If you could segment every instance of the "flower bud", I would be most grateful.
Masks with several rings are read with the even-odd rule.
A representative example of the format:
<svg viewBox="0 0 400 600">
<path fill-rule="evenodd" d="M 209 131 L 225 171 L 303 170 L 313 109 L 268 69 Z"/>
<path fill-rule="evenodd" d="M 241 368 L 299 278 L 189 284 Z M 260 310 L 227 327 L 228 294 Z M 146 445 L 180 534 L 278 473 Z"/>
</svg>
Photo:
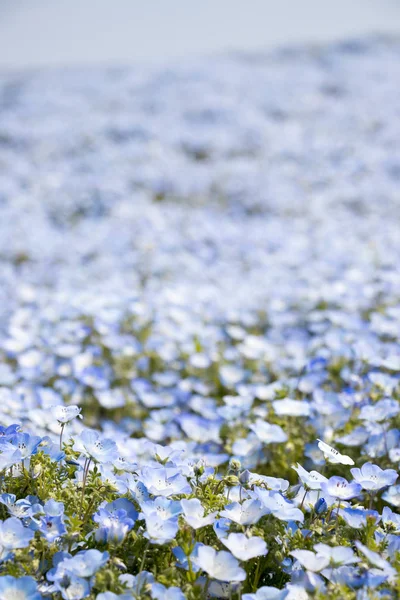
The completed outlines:
<svg viewBox="0 0 400 600">
<path fill-rule="evenodd" d="M 229 475 L 224 478 L 224 480 L 225 484 L 229 487 L 233 487 L 239 484 L 239 480 L 237 476 L 235 475 Z"/>
<path fill-rule="evenodd" d="M 250 471 L 246 469 L 247 470 L 242 471 L 242 472 L 239 477 L 239 480 L 242 485 L 245 485 L 249 483 L 251 474 L 250 475 Z"/>
<path fill-rule="evenodd" d="M 203 475 L 205 469 L 204 465 L 205 464 L 200 461 L 194 466 L 194 473 L 196 477 Z"/>
<path fill-rule="evenodd" d="M 327 504 L 324 498 L 319 498 L 314 507 L 316 514 L 321 514 L 327 511 Z"/>
<path fill-rule="evenodd" d="M 238 459 L 232 458 L 229 463 L 229 472 L 238 473 L 240 473 L 239 472 L 241 468 L 241 463 Z"/>
</svg>

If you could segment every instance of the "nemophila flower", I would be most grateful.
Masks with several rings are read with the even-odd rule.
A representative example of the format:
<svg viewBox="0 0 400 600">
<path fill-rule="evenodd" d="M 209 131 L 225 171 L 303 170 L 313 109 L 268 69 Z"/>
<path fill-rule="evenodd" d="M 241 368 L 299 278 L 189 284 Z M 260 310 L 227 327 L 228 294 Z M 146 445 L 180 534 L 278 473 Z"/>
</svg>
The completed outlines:
<svg viewBox="0 0 400 600">
<path fill-rule="evenodd" d="M 67 600 L 74 594 L 74 599 L 79 593 L 83 594 L 87 592 L 89 588 L 86 579 L 91 577 L 101 568 L 106 564 L 109 558 L 108 552 L 101 552 L 96 549 L 91 549 L 78 552 L 75 556 L 66 555 L 62 553 L 57 558 L 55 568 L 51 569 L 47 574 L 47 579 L 55 584 L 57 588 Z"/>
<path fill-rule="evenodd" d="M 148 500 L 142 503 L 141 504 L 141 509 L 144 517 L 150 516 L 151 514 L 155 512 L 159 518 L 165 520 L 170 519 L 177 516 L 183 512 L 181 501 L 174 501 L 169 499 L 162 496 L 158 496 L 153 500 Z"/>
<path fill-rule="evenodd" d="M 257 419 L 255 423 L 250 425 L 250 427 L 262 443 L 266 444 L 275 443 L 282 443 L 288 440 L 288 436 L 279 425 L 271 424 L 266 422 L 261 419 Z"/>
<path fill-rule="evenodd" d="M 93 515 L 93 519 L 99 526 L 95 533 L 95 540 L 102 543 L 109 543 L 120 544 L 125 538 L 127 534 L 133 527 L 138 514 L 131 502 L 124 498 L 120 498 L 102 507 Z"/>
<path fill-rule="evenodd" d="M 169 519 L 163 519 L 158 516 L 156 512 L 155 512 L 145 516 L 146 526 L 146 531 L 144 536 L 152 542 L 152 543 L 162 545 L 174 539 L 179 529 L 177 518 Z"/>
<path fill-rule="evenodd" d="M 60 449 L 58 444 L 56 444 L 46 435 L 42 440 L 40 446 L 40 450 L 49 457 L 53 461 L 59 462 L 65 458 L 65 453 Z"/>
<path fill-rule="evenodd" d="M 0 494 L 0 503 L 5 505 L 10 515 L 17 518 L 21 519 L 29 516 L 29 512 L 31 507 L 31 502 L 28 498 L 24 499 L 17 500 L 15 494 Z"/>
<path fill-rule="evenodd" d="M 55 419 L 61 424 L 65 424 L 71 421 L 77 417 L 82 419 L 82 415 L 80 414 L 82 409 L 80 407 L 73 405 L 66 406 L 60 405 L 55 406 L 51 407 L 51 412 Z"/>
<path fill-rule="evenodd" d="M 211 524 L 214 522 L 217 512 L 210 513 L 206 516 L 203 515 L 205 511 L 199 499 L 195 498 L 187 500 L 185 499 L 181 500 L 181 504 L 183 511 L 183 518 L 192 528 L 197 529 Z"/>
<path fill-rule="evenodd" d="M 201 546 L 198 550 L 197 556 L 194 560 L 195 564 L 202 570 L 205 571 L 210 578 L 220 581 L 227 581 L 231 582 L 240 581 L 244 581 L 246 577 L 246 573 L 239 565 L 237 559 L 233 557 L 231 553 L 224 551 L 217 552 L 215 549 L 209 546 Z"/>
<path fill-rule="evenodd" d="M 189 414 L 183 414 L 179 416 L 178 421 L 180 426 L 187 436 L 199 443 L 209 442 L 220 443 L 220 430 L 222 423 L 222 419 L 206 419 L 200 416 L 188 413 Z"/>
<path fill-rule="evenodd" d="M 392 505 L 400 508 L 400 485 L 396 485 L 394 486 L 390 486 L 382 495 L 382 499 Z"/>
<path fill-rule="evenodd" d="M 126 513 L 127 517 L 135 521 L 137 520 L 138 514 L 133 503 L 126 498 L 118 498 L 111 502 L 104 504 L 103 508 L 111 514 L 113 514 L 122 510 Z"/>
<path fill-rule="evenodd" d="M 264 508 L 275 517 L 281 520 L 288 521 L 295 521 L 304 522 L 304 513 L 291 502 L 285 498 L 278 492 L 264 490 L 256 487 L 255 491 Z"/>
<path fill-rule="evenodd" d="M 153 574 L 145 570 L 135 576 L 128 574 L 121 574 L 118 578 L 119 582 L 124 585 L 127 589 L 132 590 L 135 595 L 141 594 L 143 592 L 147 589 L 150 589 L 150 587 L 155 581 Z"/>
<path fill-rule="evenodd" d="M 106 464 L 101 464 L 97 467 L 101 477 L 102 482 L 108 485 L 120 494 L 125 494 L 128 490 L 128 485 L 125 477 L 116 473 L 114 467 L 109 463 L 104 463 Z M 78 481 L 83 480 L 83 471 L 76 471 L 75 477 Z"/>
<path fill-rule="evenodd" d="M 182 591 L 179 587 L 173 586 L 168 588 L 163 585 L 159 583 L 153 583 L 151 587 L 151 593 L 153 598 L 157 600 L 186 600 L 186 598 Z"/>
<path fill-rule="evenodd" d="M 356 481 L 360 484 L 362 488 L 368 491 L 376 491 L 389 486 L 393 485 L 398 477 L 398 475 L 396 471 L 392 469 L 387 469 L 383 470 L 377 465 L 367 462 L 360 468 L 362 469 L 356 468 L 351 469 L 351 473 Z"/>
<path fill-rule="evenodd" d="M 345 479 L 337 476 L 332 476 L 328 481 L 321 484 L 321 490 L 324 495 L 329 495 L 339 500 L 349 500 L 358 496 L 361 492 L 362 488 L 360 484 L 356 482 L 349 482 Z"/>
<path fill-rule="evenodd" d="M 397 415 L 400 411 L 399 403 L 395 400 L 387 398 L 377 402 L 373 404 L 364 406 L 362 407 L 359 415 L 359 419 L 372 422 L 379 422 L 386 421 L 391 418 Z"/>
<path fill-rule="evenodd" d="M 304 469 L 298 462 L 296 466 L 291 467 L 298 473 L 300 479 L 304 485 L 306 487 L 310 489 L 317 490 L 321 490 L 321 483 L 329 481 L 326 477 L 314 470 L 309 472 Z"/>
<path fill-rule="evenodd" d="M 280 416 L 290 416 L 299 417 L 303 416 L 305 417 L 311 415 L 311 409 L 310 405 L 306 400 L 302 401 L 286 398 L 282 400 L 277 400 L 271 403 L 276 414 Z"/>
<path fill-rule="evenodd" d="M 355 428 L 349 433 L 345 435 L 338 437 L 336 441 L 346 446 L 354 446 L 352 447 L 360 446 L 366 442 L 369 436 L 367 429 L 361 426 Z"/>
<path fill-rule="evenodd" d="M 391 448 L 389 451 L 389 457 L 391 462 L 396 463 L 400 463 L 400 447 L 395 447 L 397 448 Z"/>
<path fill-rule="evenodd" d="M 338 463 L 346 465 L 354 465 L 354 461 L 348 455 L 343 455 L 333 448 L 321 440 L 318 439 L 318 445 L 319 449 L 323 452 L 326 460 L 332 463 Z"/>
<path fill-rule="evenodd" d="M 25 576 L 17 578 L 7 575 L 2 575 L 0 578 L 0 600 L 42 600 L 42 595 L 37 590 L 37 585 L 33 577 Z"/>
<path fill-rule="evenodd" d="M 145 485 L 141 481 L 136 479 L 130 474 L 125 474 L 123 479 L 126 484 L 127 488 L 131 494 L 134 500 L 140 504 L 149 500 L 150 496 L 148 491 Z"/>
<path fill-rule="evenodd" d="M 358 589 L 368 584 L 368 574 L 353 566 L 342 566 L 337 568 L 324 571 L 324 576 L 332 582 L 338 585 L 347 586 L 353 589 Z M 385 579 L 383 577 L 382 581 Z"/>
<path fill-rule="evenodd" d="M 368 521 L 374 521 L 378 523 L 380 519 L 380 516 L 378 512 L 374 510 L 367 510 L 363 508 L 357 508 L 345 507 L 339 509 L 338 515 L 343 518 L 347 525 L 355 529 L 360 529 L 364 527 L 368 524 Z"/>
<path fill-rule="evenodd" d="M 330 559 L 328 555 L 322 554 L 321 555 L 313 551 L 307 550 L 298 549 L 293 551 L 290 553 L 306 570 L 314 572 L 320 572 L 324 569 L 329 565 Z"/>
<path fill-rule="evenodd" d="M 256 593 L 251 593 L 243 594 L 242 600 L 285 600 L 288 596 L 288 590 L 284 589 L 279 589 L 274 587 L 268 586 L 263 586 L 258 589 Z M 308 596 L 306 592 L 306 596 L 302 596 L 306 600 L 308 600 Z M 298 600 L 302 600 L 301 595 L 297 596 Z M 291 597 L 295 600 L 294 596 Z M 302 588 L 297 588 L 300 590 Z"/>
<path fill-rule="evenodd" d="M 221 538 L 221 542 L 226 546 L 235 557 L 242 561 L 246 561 L 257 556 L 265 556 L 268 552 L 265 541 L 261 538 L 256 536 L 248 537 L 241 533 L 230 533 L 227 537 Z"/>
<path fill-rule="evenodd" d="M 150 493 L 156 496 L 164 496 L 166 497 L 174 495 L 191 493 L 191 488 L 186 478 L 182 476 L 178 469 L 171 467 L 154 467 L 145 467 L 141 470 L 140 479 Z"/>
<path fill-rule="evenodd" d="M 270 490 L 285 492 L 289 487 L 289 482 L 285 479 L 277 477 L 271 477 L 263 475 L 258 475 L 255 473 L 250 473 L 250 476 L 248 482 L 251 485 L 259 485 L 264 484 L 265 487 Z"/>
<path fill-rule="evenodd" d="M 38 436 L 31 435 L 27 433 L 18 433 L 9 438 L 10 443 L 20 451 L 21 455 L 21 459 L 24 460 L 37 453 L 39 445 L 43 439 Z"/>
<path fill-rule="evenodd" d="M 391 566 L 389 562 L 382 558 L 378 553 L 371 550 L 366 546 L 361 543 L 360 541 L 356 540 L 355 545 L 359 551 L 364 555 L 371 564 L 381 570 L 383 575 L 390 581 L 394 582 L 396 580 L 397 574 L 396 570 Z"/>
<path fill-rule="evenodd" d="M 76 451 L 80 453 L 85 457 L 99 463 L 106 463 L 114 461 L 117 458 L 118 454 L 116 443 L 110 439 L 101 439 L 100 434 L 96 431 L 87 429 L 82 431 L 80 435 L 75 438 L 73 448 Z"/>
<path fill-rule="evenodd" d="M 225 537 L 228 535 L 232 520 L 223 517 L 215 520 L 213 525 L 213 529 L 218 539 L 222 539 L 220 538 Z"/>
<path fill-rule="evenodd" d="M 129 593 L 117 594 L 107 591 L 109 592 L 103 592 L 99 594 L 96 596 L 96 600 L 132 600 L 132 594 Z"/>
<path fill-rule="evenodd" d="M 0 438 L 0 472 L 5 470 L 11 467 L 22 460 L 22 454 L 20 449 L 16 447 L 4 438 Z"/>
<path fill-rule="evenodd" d="M 220 512 L 220 516 L 235 522 L 241 525 L 245 525 L 256 524 L 261 518 L 270 511 L 257 499 L 250 499 L 244 501 L 242 504 L 235 502 L 228 505 Z"/>
<path fill-rule="evenodd" d="M 379 458 L 388 455 L 392 449 L 398 446 L 400 442 L 400 431 L 397 429 L 391 429 L 387 431 L 379 431 L 378 433 L 374 433 L 369 436 L 367 443 L 363 446 L 362 454 L 366 455 L 370 458 Z"/>
<path fill-rule="evenodd" d="M 198 572 L 199 568 L 195 562 L 195 560 L 198 554 L 198 549 L 205 544 L 196 542 L 192 548 L 188 557 L 180 546 L 178 546 L 172 549 L 172 553 L 173 553 L 177 561 L 177 566 L 186 570 L 189 570 L 189 560 L 190 562 L 190 566 L 193 572 Z"/>
<path fill-rule="evenodd" d="M 133 462 L 132 462 L 121 456 L 120 456 L 113 461 L 113 465 L 117 471 L 124 471 L 130 473 L 134 473 L 137 471 L 138 467 L 137 463 Z"/>
<path fill-rule="evenodd" d="M 355 556 L 354 552 L 350 547 L 344 546 L 338 546 L 332 547 L 326 544 L 322 543 L 314 544 L 314 549 L 317 553 L 318 556 L 323 556 L 328 557 L 330 566 L 339 566 L 353 564 L 359 562 L 359 558 Z"/>
<path fill-rule="evenodd" d="M 16 434 L 17 434 L 21 427 L 19 424 L 13 424 L 6 427 L 1 425 L 0 426 L 0 438 L 7 438 Z"/>
<path fill-rule="evenodd" d="M 389 507 L 385 506 L 382 512 L 382 524 L 384 527 L 388 527 L 397 532 L 400 532 L 400 515 L 392 511 Z"/>
<path fill-rule="evenodd" d="M 48 542 L 52 543 L 58 538 L 64 535 L 67 531 L 64 521 L 63 516 L 46 516 L 41 518 L 39 523 L 38 530 L 45 538 Z"/>
<path fill-rule="evenodd" d="M 10 551 L 17 549 L 28 547 L 33 537 L 33 532 L 29 529 L 23 526 L 20 520 L 14 517 L 11 517 L 4 521 L 0 521 L 0 549 L 1 549 L 3 558 L 7 557 Z"/>
<path fill-rule="evenodd" d="M 89 582 L 85 579 L 69 573 L 67 571 L 62 578 L 55 580 L 54 584 L 55 590 L 61 593 L 63 600 L 81 600 L 86 597 L 90 594 L 90 587 Z"/>
</svg>

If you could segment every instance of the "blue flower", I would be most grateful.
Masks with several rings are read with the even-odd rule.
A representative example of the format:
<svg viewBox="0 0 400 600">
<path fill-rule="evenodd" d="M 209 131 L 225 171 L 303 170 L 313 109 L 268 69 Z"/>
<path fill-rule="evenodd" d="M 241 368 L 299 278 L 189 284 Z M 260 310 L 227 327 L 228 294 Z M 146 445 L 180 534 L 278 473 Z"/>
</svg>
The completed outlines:
<svg viewBox="0 0 400 600">
<path fill-rule="evenodd" d="M 11 426 L 5 427 L 0 425 L 0 437 L 8 438 L 9 437 L 14 435 L 17 434 L 20 429 L 20 425 L 16 424 L 12 424 Z"/>
<path fill-rule="evenodd" d="M 338 464 L 338 463 L 346 465 L 352 465 L 355 463 L 351 457 L 342 454 L 334 448 L 322 441 L 322 440 L 318 439 L 318 445 L 319 449 L 323 452 L 326 460 L 334 464 Z"/>
<path fill-rule="evenodd" d="M 257 499 L 250 499 L 245 501 L 241 504 L 237 502 L 227 505 L 223 511 L 220 511 L 220 516 L 228 519 L 242 525 L 256 524 L 261 518 L 270 511 Z"/>
<path fill-rule="evenodd" d="M 221 542 L 226 546 L 235 557 L 242 561 L 246 561 L 259 556 L 265 556 L 268 552 L 267 547 L 265 542 L 262 538 L 254 536 L 255 537 L 249 537 L 242 533 L 230 533 L 227 537 L 221 538 Z"/>
<path fill-rule="evenodd" d="M 312 551 L 308 550 L 299 549 L 293 551 L 290 553 L 307 571 L 318 572 L 322 571 L 329 565 L 330 561 L 329 555 L 323 554 L 318 554 Z"/>
<path fill-rule="evenodd" d="M 396 471 L 392 469 L 387 469 L 383 470 L 377 465 L 367 462 L 360 468 L 352 468 L 351 472 L 355 480 L 360 484 L 362 488 L 368 491 L 376 491 L 389 486 L 393 485 L 398 477 L 398 475 Z"/>
<path fill-rule="evenodd" d="M 183 512 L 181 501 L 175 501 L 165 497 L 161 496 L 157 496 L 154 500 L 148 500 L 141 503 L 141 507 L 144 518 L 155 512 L 160 519 L 170 519 L 177 516 Z"/>
<path fill-rule="evenodd" d="M 267 586 L 263 586 L 258 589 L 256 593 L 243 594 L 242 600 L 285 600 L 288 595 L 288 590 L 282 589 L 283 590 L 273 587 Z M 300 593 L 297 597 L 293 595 L 292 598 L 294 600 L 303 600 Z M 304 600 L 308 599 L 308 595 L 303 596 Z"/>
<path fill-rule="evenodd" d="M 346 507 L 339 510 L 339 516 L 342 517 L 349 526 L 356 529 L 361 529 L 367 525 L 367 519 L 376 521 L 375 522 L 379 522 L 380 516 L 378 512 L 373 510 L 367 510 L 363 508 L 356 508 Z"/>
<path fill-rule="evenodd" d="M 42 439 L 42 441 L 40 446 L 40 450 L 45 454 L 50 457 L 52 461 L 59 462 L 65 458 L 65 452 L 59 449 L 59 445 L 51 441 L 51 439 L 47 436 Z"/>
<path fill-rule="evenodd" d="M 96 572 L 106 564 L 109 558 L 108 552 L 101 552 L 96 549 L 92 549 L 84 551 L 80 551 L 76 555 L 72 556 L 66 553 L 58 553 L 54 556 L 53 561 L 55 567 L 47 572 L 47 579 L 52 582 L 59 583 L 64 579 L 66 575 L 72 576 L 85 579 L 92 577 Z"/>
<path fill-rule="evenodd" d="M 329 565 L 337 567 L 338 566 L 347 565 L 359 562 L 359 558 L 355 556 L 354 552 L 350 547 L 342 546 L 336 546 L 332 547 L 326 544 L 320 543 L 314 545 L 314 549 L 317 553 L 318 556 L 326 556 L 329 560 Z"/>
<path fill-rule="evenodd" d="M 279 425 L 267 423 L 267 422 L 261 419 L 257 419 L 255 423 L 250 425 L 250 427 L 254 432 L 262 443 L 266 444 L 277 443 L 282 443 L 288 440 L 288 436 Z"/>
<path fill-rule="evenodd" d="M 174 468 L 166 467 L 144 467 L 141 472 L 140 479 L 150 493 L 156 496 L 163 496 L 167 497 L 173 495 L 191 493 L 191 488 L 186 478 L 182 476 L 178 469 Z"/>
<path fill-rule="evenodd" d="M 385 506 L 383 509 L 382 516 L 382 524 L 387 527 L 388 526 L 395 528 L 395 531 L 400 533 L 400 515 L 396 513 L 393 512 L 390 508 Z"/>
<path fill-rule="evenodd" d="M 2 550 L 2 559 L 8 558 L 10 550 L 13 550 L 28 547 L 34 535 L 33 532 L 29 529 L 23 526 L 20 520 L 14 517 L 11 517 L 4 521 L 0 521 L 0 547 Z"/>
<path fill-rule="evenodd" d="M 66 406 L 60 405 L 56 405 L 51 408 L 51 412 L 54 417 L 60 424 L 64 425 L 68 423 L 77 417 L 82 418 L 81 413 L 80 415 L 82 409 L 80 407 L 73 405 Z"/>
<path fill-rule="evenodd" d="M 63 600 L 81 600 L 89 595 L 90 591 L 90 587 L 89 582 L 85 579 L 78 577 L 73 574 L 66 572 L 63 577 L 55 581 L 54 585 L 56 590 L 60 592 Z"/>
<path fill-rule="evenodd" d="M 181 504 L 183 511 L 183 518 L 193 529 L 197 529 L 211 524 L 214 522 L 217 512 L 210 513 L 206 516 L 204 516 L 204 508 L 199 499 L 195 498 L 187 500 L 185 499 L 181 500 Z"/>
<path fill-rule="evenodd" d="M 26 576 L 20 578 L 16 578 L 8 575 L 4 575 L 0 577 L 0 600 L 42 600 L 42 596 L 37 590 L 37 586 L 35 581 L 32 577 Z"/>
<path fill-rule="evenodd" d="M 104 507 L 99 509 L 99 510 L 93 517 L 94 522 L 99 523 L 99 527 L 95 533 L 95 540 L 104 543 L 110 542 L 116 544 L 122 543 L 127 533 L 134 527 L 135 519 L 129 518 L 127 510 L 119 509 L 115 506 L 110 508 L 110 504 Z M 133 514 L 137 514 L 133 506 L 131 505 L 133 510 L 129 511 Z M 126 499 L 118 499 L 122 501 Z"/>
<path fill-rule="evenodd" d="M 151 590 L 152 596 L 155 600 L 187 600 L 181 589 L 177 587 L 170 587 L 168 588 L 163 585 L 159 583 L 153 583 Z"/>
<path fill-rule="evenodd" d="M 0 438 L 0 472 L 5 470 L 22 461 L 22 454 L 19 448 L 17 448 L 9 441 L 5 438 Z"/>
<path fill-rule="evenodd" d="M 385 421 L 395 416 L 399 413 L 400 410 L 399 403 L 395 400 L 387 398 L 370 405 L 363 406 L 361 410 L 359 415 L 359 419 L 374 422 L 380 422 Z"/>
<path fill-rule="evenodd" d="M 132 594 L 129 593 L 125 594 L 116 594 L 112 592 L 108 591 L 109 592 L 103 592 L 99 594 L 96 596 L 96 600 L 132 600 Z"/>
<path fill-rule="evenodd" d="M 64 521 L 63 516 L 44 516 L 46 517 L 41 517 L 38 528 L 38 530 L 45 538 L 48 542 L 52 543 L 58 538 L 63 536 L 67 531 Z"/>
<path fill-rule="evenodd" d="M 177 518 L 169 519 L 161 519 L 156 512 L 148 514 L 145 518 L 146 524 L 146 533 L 143 535 L 153 543 L 161 545 L 173 540 L 178 532 L 178 522 Z"/>
<path fill-rule="evenodd" d="M 298 474 L 300 479 L 306 488 L 317 490 L 321 490 L 321 484 L 328 481 L 327 478 L 316 471 L 311 471 L 309 472 L 305 469 L 297 462 L 297 465 L 292 467 Z"/>
<path fill-rule="evenodd" d="M 76 451 L 81 453 L 85 457 L 94 461 L 94 462 L 101 463 L 113 462 L 118 456 L 118 452 L 116 444 L 112 439 L 101 439 L 99 434 L 97 431 L 86 429 L 80 435 L 75 438 L 75 442 L 73 448 Z"/>
<path fill-rule="evenodd" d="M 11 436 L 10 441 L 12 445 L 16 447 L 20 451 L 21 455 L 21 460 L 24 460 L 37 453 L 39 445 L 43 439 L 41 437 L 28 434 L 29 433 L 18 433 L 13 436 Z"/>
<path fill-rule="evenodd" d="M 194 562 L 201 570 L 205 571 L 210 578 L 220 581 L 227 581 L 231 582 L 240 581 L 244 581 L 246 577 L 246 573 L 239 565 L 237 559 L 233 557 L 231 553 L 224 551 L 217 552 L 215 549 L 209 546 L 201 546 L 198 550 L 197 557 L 194 558 Z"/>
<path fill-rule="evenodd" d="M 275 491 L 268 491 L 260 488 L 256 488 L 255 491 L 258 497 L 266 511 L 271 513 L 278 519 L 286 521 L 297 521 L 304 522 L 304 514 L 300 509 L 295 506 L 280 493 Z"/>
<path fill-rule="evenodd" d="M 189 555 L 186 555 L 182 548 L 178 546 L 172 549 L 173 554 L 177 560 L 177 566 L 182 568 L 189 571 L 189 559 L 190 561 L 193 572 L 198 572 L 199 568 L 195 562 L 198 555 L 198 549 L 205 544 L 201 544 L 203 543 L 196 542 L 191 550 Z"/>
<path fill-rule="evenodd" d="M 29 499 L 24 499 L 16 500 L 16 496 L 13 494 L 4 494 L 6 493 L 0 495 L 0 502 L 5 505 L 10 515 L 19 518 L 23 518 L 29 516 L 29 511 L 31 507 L 31 503 Z"/>
<path fill-rule="evenodd" d="M 362 489 L 360 484 L 355 482 L 349 483 L 346 479 L 337 476 L 333 476 L 326 483 L 322 483 L 321 487 L 323 494 L 329 495 L 339 500 L 348 500 L 358 496 Z"/>
</svg>

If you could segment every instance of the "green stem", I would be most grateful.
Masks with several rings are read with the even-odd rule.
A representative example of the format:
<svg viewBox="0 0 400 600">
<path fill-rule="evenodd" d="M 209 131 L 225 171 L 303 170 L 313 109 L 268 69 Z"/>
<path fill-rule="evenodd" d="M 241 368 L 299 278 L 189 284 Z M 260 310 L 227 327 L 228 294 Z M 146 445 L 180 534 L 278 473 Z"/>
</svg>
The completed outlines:
<svg viewBox="0 0 400 600">
<path fill-rule="evenodd" d="M 82 519 L 83 515 L 82 514 L 83 506 L 84 496 L 89 468 L 91 462 L 91 458 L 86 458 L 85 461 L 83 475 L 82 493 L 81 497 L 80 508 L 80 518 Z"/>
<path fill-rule="evenodd" d="M 140 590 L 139 591 L 140 583 L 140 576 L 144 568 L 147 553 L 149 548 L 150 542 L 149 540 L 146 545 L 144 550 L 142 559 L 138 573 L 136 577 L 137 582 L 136 591 L 136 595 L 138 595 Z"/>
<path fill-rule="evenodd" d="M 65 423 L 63 423 L 61 424 L 60 439 L 60 450 L 62 450 L 62 441 L 63 433 L 65 425 Z"/>
<path fill-rule="evenodd" d="M 257 590 L 259 580 L 260 576 L 261 560 L 263 559 L 259 558 L 258 561 L 255 573 L 255 575 L 253 583 L 253 592 L 256 592 Z"/>
<path fill-rule="evenodd" d="M 303 507 L 304 503 L 308 490 L 306 489 L 305 489 L 305 492 L 301 502 L 300 507 L 299 505 L 300 511 Z"/>
</svg>

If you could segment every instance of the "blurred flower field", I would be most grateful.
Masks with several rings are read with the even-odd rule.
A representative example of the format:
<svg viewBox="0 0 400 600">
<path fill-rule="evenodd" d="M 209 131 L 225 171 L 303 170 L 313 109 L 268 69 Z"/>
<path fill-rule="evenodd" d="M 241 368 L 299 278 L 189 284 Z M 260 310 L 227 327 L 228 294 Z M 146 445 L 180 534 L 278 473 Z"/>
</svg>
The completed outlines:
<svg viewBox="0 0 400 600">
<path fill-rule="evenodd" d="M 370 600 L 400 597 L 400 486 L 397 481 L 400 452 L 400 111 L 400 42 L 375 38 L 326 45 L 188 61 L 163 70 L 135 67 L 50 70 L 0 73 L 0 600 L 94 600 L 227 598 L 233 600 Z"/>
</svg>

